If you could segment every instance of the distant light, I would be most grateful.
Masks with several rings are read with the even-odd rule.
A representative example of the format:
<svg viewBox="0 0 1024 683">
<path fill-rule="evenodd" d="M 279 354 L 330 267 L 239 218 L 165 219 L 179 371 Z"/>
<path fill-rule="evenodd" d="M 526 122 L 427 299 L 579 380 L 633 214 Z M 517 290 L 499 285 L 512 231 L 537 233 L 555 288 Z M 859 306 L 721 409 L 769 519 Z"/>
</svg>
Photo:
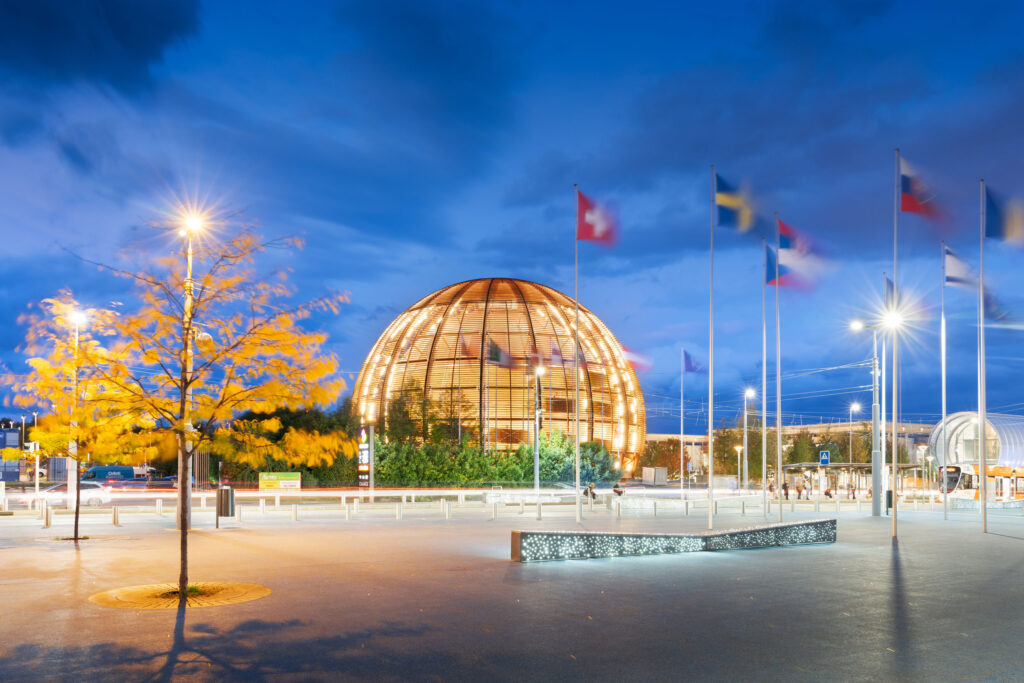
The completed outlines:
<svg viewBox="0 0 1024 683">
<path fill-rule="evenodd" d="M 541 376 L 545 374 L 545 370 L 544 366 L 540 365 L 539 365 L 535 367 L 535 372 L 537 376 Z"/>
<path fill-rule="evenodd" d="M 87 317 L 85 313 L 80 311 L 72 311 L 69 315 L 69 320 L 74 324 L 78 326 L 82 326 L 86 324 L 87 320 Z"/>
<path fill-rule="evenodd" d="M 858 332 L 863 330 L 865 326 L 862 320 L 858 320 L 851 321 L 849 326 L 851 331 Z"/>
<path fill-rule="evenodd" d="M 189 233 L 194 234 L 201 231 L 203 227 L 203 220 L 201 216 L 192 213 L 191 215 L 187 216 L 185 222 L 185 230 Z"/>
<path fill-rule="evenodd" d="M 742 452 L 743 448 L 743 446 L 742 445 L 738 445 L 733 447 L 736 449 L 738 455 Z"/>
<path fill-rule="evenodd" d="M 851 404 L 850 409 L 852 412 L 858 412 L 861 410 L 861 406 L 859 403 L 855 402 Z"/>
<path fill-rule="evenodd" d="M 744 394 L 746 398 L 754 398 L 756 395 L 755 389 L 751 388 L 747 388 Z"/>
</svg>

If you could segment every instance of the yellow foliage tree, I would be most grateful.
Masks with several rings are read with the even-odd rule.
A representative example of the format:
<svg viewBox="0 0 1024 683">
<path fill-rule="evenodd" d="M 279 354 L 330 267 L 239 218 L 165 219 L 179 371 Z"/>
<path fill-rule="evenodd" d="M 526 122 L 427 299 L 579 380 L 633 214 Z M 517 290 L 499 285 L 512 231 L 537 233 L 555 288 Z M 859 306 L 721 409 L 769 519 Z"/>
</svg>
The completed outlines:
<svg viewBox="0 0 1024 683">
<path fill-rule="evenodd" d="M 140 461 L 148 455 L 149 446 L 144 437 L 126 438 L 133 428 L 144 427 L 150 422 L 144 411 L 116 409 L 110 398 L 117 390 L 103 381 L 101 367 L 108 361 L 108 353 L 98 338 L 116 321 L 116 313 L 106 309 L 82 310 L 69 290 L 62 290 L 57 296 L 40 302 L 40 311 L 22 317 L 21 322 L 29 326 L 22 352 L 27 353 L 30 372 L 14 384 L 16 406 L 52 409 L 52 414 L 30 431 L 30 439 L 40 443 L 42 451 L 50 455 L 68 455 L 75 460 L 74 541 L 78 541 L 81 467 L 77 466 L 82 455 L 101 462 L 120 461 L 125 462 Z"/>
<path fill-rule="evenodd" d="M 255 271 L 255 260 L 270 248 L 301 245 L 296 239 L 265 242 L 244 227 L 233 236 L 218 236 L 228 226 L 207 216 L 192 216 L 164 224 L 182 236 L 182 252 L 158 260 L 151 272 L 131 272 L 108 268 L 136 282 L 137 310 L 109 318 L 106 330 L 114 339 L 99 375 L 110 390 L 105 397 L 112 409 L 130 413 L 145 412 L 157 436 L 173 432 L 178 444 L 178 524 L 180 531 L 179 597 L 187 596 L 188 564 L 187 531 L 190 527 L 191 459 L 200 448 L 212 447 L 220 454 L 258 466 L 268 457 L 279 457 L 296 464 L 332 463 L 337 454 L 354 449 L 346 435 L 288 434 L 272 447 L 266 434 L 273 424 L 257 428 L 247 422 L 234 422 L 235 416 L 248 411 L 263 415 L 282 407 L 313 407 L 333 402 L 344 387 L 334 356 L 321 351 L 327 335 L 305 330 L 301 323 L 315 312 L 336 312 L 344 297 L 335 293 L 298 306 L 291 303 L 292 292 L 284 272 L 266 276 Z"/>
</svg>

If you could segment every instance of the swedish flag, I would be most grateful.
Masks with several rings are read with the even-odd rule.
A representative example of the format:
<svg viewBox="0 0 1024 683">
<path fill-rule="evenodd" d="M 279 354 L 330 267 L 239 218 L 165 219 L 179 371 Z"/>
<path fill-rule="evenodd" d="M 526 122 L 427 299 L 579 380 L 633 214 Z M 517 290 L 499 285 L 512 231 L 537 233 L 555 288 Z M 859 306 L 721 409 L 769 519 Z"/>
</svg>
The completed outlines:
<svg viewBox="0 0 1024 683">
<path fill-rule="evenodd" d="M 755 226 L 755 216 L 754 209 L 749 196 L 745 190 L 739 190 L 716 174 L 715 202 L 718 207 L 718 225 L 733 227 L 742 232 L 747 232 Z"/>
<path fill-rule="evenodd" d="M 1024 204 L 1016 200 L 1006 202 L 998 200 L 986 186 L 985 190 L 986 200 L 985 233 L 986 237 L 998 239 L 1018 245 L 1024 245 Z"/>
</svg>

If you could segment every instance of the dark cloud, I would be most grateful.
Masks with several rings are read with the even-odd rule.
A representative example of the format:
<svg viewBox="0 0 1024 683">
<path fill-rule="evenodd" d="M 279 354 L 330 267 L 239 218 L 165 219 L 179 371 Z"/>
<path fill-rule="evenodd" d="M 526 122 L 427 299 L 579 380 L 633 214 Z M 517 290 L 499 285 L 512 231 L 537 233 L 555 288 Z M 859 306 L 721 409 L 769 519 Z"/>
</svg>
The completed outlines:
<svg viewBox="0 0 1024 683">
<path fill-rule="evenodd" d="M 340 4 L 336 12 L 337 19 L 354 44 L 340 53 L 340 64 L 351 89 L 349 95 L 369 116 L 367 123 L 383 127 L 401 126 L 403 137 L 411 131 L 432 138 L 438 150 L 451 145 L 461 148 L 483 141 L 478 137 L 508 118 L 510 90 L 518 75 L 511 37 L 517 34 L 515 23 L 481 3 L 463 2 L 428 3 L 411 0 L 384 3 L 371 0 L 356 0 Z"/>
<path fill-rule="evenodd" d="M 16 0 L 4 3 L 0 12 L 0 67 L 16 78 L 44 83 L 101 82 L 123 91 L 135 90 L 149 81 L 151 67 L 161 61 L 168 47 L 197 33 L 199 29 L 199 0 L 81 0 L 74 2 L 55 0 Z"/>
</svg>

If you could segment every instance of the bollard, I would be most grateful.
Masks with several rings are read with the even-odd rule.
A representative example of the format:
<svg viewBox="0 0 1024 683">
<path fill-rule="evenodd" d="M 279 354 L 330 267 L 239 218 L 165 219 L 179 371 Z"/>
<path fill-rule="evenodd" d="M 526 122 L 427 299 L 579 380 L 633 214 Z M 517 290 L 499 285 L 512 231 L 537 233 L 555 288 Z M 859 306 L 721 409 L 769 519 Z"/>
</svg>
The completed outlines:
<svg viewBox="0 0 1024 683">
<path fill-rule="evenodd" d="M 793 512 L 795 511 L 795 499 L 790 498 L 791 507 L 790 505 L 790 511 Z"/>
<path fill-rule="evenodd" d="M 341 496 L 340 499 L 340 504 L 342 508 L 346 507 L 347 502 L 346 501 L 346 496 Z"/>
<path fill-rule="evenodd" d="M 688 516 L 689 514 L 689 509 L 690 501 L 685 499 L 683 508 L 684 512 L 684 516 Z"/>
<path fill-rule="evenodd" d="M 536 520 L 542 520 L 542 504 L 539 498 L 536 505 Z"/>
<path fill-rule="evenodd" d="M 837 513 L 840 512 L 840 500 L 838 496 L 838 494 L 835 500 L 835 510 Z"/>
<path fill-rule="evenodd" d="M 359 506 L 360 500 L 361 499 L 357 498 L 353 500 L 353 513 L 358 515 L 359 511 Z"/>
<path fill-rule="evenodd" d="M 415 504 L 415 494 L 410 494 L 410 502 L 411 504 Z"/>
<path fill-rule="evenodd" d="M 242 507 L 240 503 L 235 505 L 235 523 L 241 523 L 242 519 Z"/>
<path fill-rule="evenodd" d="M 52 512 L 51 508 L 46 504 L 43 509 L 44 515 L 44 521 L 43 528 L 50 528 L 52 521 Z"/>
<path fill-rule="evenodd" d="M 275 509 L 279 510 L 280 508 L 280 501 L 281 499 L 279 494 L 275 496 Z"/>
<path fill-rule="evenodd" d="M 771 513 L 771 507 L 772 503 L 771 499 L 767 499 L 765 510 L 765 514 L 767 515 Z"/>
<path fill-rule="evenodd" d="M 934 496 L 930 494 L 929 495 L 929 512 L 933 512 L 934 510 Z"/>
<path fill-rule="evenodd" d="M 298 508 L 297 504 L 293 503 L 292 506 L 291 511 L 291 515 L 292 521 L 298 521 Z"/>
<path fill-rule="evenodd" d="M 401 498 L 401 502 L 403 506 L 406 502 L 406 494 L 402 494 Z"/>
<path fill-rule="evenodd" d="M 259 500 L 259 510 L 261 515 L 265 515 L 266 513 L 266 499 L 261 497 Z"/>
<path fill-rule="evenodd" d="M 617 519 L 621 519 L 621 502 L 620 500 L 616 500 L 616 506 L 615 504 L 616 513 L 616 517 Z"/>
<path fill-rule="evenodd" d="M 499 503 L 496 502 L 492 503 L 492 511 L 491 518 L 492 520 L 496 520 L 498 515 L 498 504 Z"/>
<path fill-rule="evenodd" d="M 345 514 L 345 519 L 350 521 L 351 517 L 351 507 L 347 502 L 344 506 Z"/>
<path fill-rule="evenodd" d="M 652 515 L 653 517 L 657 517 L 657 500 L 653 500 L 652 503 Z"/>
<path fill-rule="evenodd" d="M 820 504 L 821 498 L 820 494 L 815 497 L 815 512 L 820 512 Z"/>
<path fill-rule="evenodd" d="M 741 501 L 741 516 L 745 516 L 745 501 Z"/>
<path fill-rule="evenodd" d="M 719 505 L 717 500 L 715 500 L 713 505 L 714 513 L 715 515 L 719 514 Z"/>
<path fill-rule="evenodd" d="M 442 503 L 444 515 L 444 519 L 446 520 L 450 519 L 451 513 L 451 507 L 449 503 L 446 499 L 442 499 Z"/>
<path fill-rule="evenodd" d="M 402 503 L 396 502 L 395 507 L 395 520 L 402 520 Z"/>
<path fill-rule="evenodd" d="M 157 498 L 155 504 L 155 513 L 158 515 L 162 515 L 163 511 L 163 498 Z"/>
<path fill-rule="evenodd" d="M 200 509 L 205 510 L 207 506 L 207 496 L 201 494 L 200 499 Z"/>
<path fill-rule="evenodd" d="M 861 511 L 861 500 L 859 499 L 858 498 L 856 502 L 857 504 L 857 512 L 860 513 Z"/>
<path fill-rule="evenodd" d="M 589 496 L 588 497 L 588 509 L 591 513 L 593 511 L 594 497 L 595 496 L 591 495 Z"/>
<path fill-rule="evenodd" d="M 465 501 L 464 493 L 459 492 L 458 497 L 458 503 L 462 505 Z"/>
<path fill-rule="evenodd" d="M 112 506 L 112 526 L 119 526 L 119 513 L 117 505 Z"/>
<path fill-rule="evenodd" d="M 525 511 L 525 504 L 523 499 L 520 500 L 519 513 L 517 514 L 523 515 Z M 1021 509 L 1024 510 L 1024 508 Z"/>
</svg>

